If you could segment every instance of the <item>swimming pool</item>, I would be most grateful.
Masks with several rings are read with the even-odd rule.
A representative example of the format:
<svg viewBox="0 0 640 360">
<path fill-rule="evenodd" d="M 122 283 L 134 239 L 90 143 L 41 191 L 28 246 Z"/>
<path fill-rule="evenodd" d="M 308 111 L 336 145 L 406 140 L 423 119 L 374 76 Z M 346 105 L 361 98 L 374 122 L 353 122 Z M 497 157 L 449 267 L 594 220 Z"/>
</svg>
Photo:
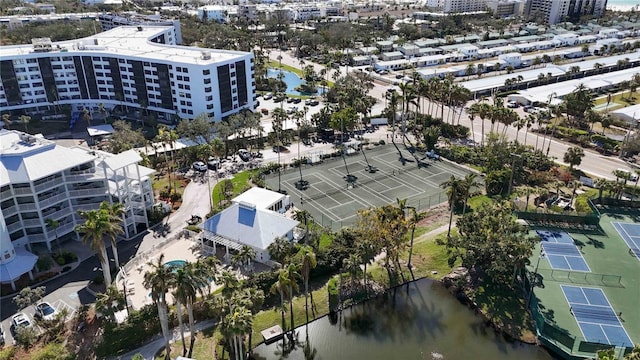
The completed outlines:
<svg viewBox="0 0 640 360">
<path fill-rule="evenodd" d="M 295 89 L 299 86 L 304 82 L 298 75 L 292 72 L 286 70 L 271 68 L 267 68 L 267 78 L 277 78 L 281 71 L 283 76 L 282 81 L 286 82 L 287 88 L 285 93 L 289 95 L 301 95 L 301 93 Z M 322 94 L 325 89 L 318 85 L 318 91 L 314 94 L 304 94 L 307 95 L 311 95 Z"/>
<path fill-rule="evenodd" d="M 166 267 L 183 267 L 186 265 L 187 261 L 183 260 L 174 260 L 167 262 L 163 265 Z"/>
</svg>

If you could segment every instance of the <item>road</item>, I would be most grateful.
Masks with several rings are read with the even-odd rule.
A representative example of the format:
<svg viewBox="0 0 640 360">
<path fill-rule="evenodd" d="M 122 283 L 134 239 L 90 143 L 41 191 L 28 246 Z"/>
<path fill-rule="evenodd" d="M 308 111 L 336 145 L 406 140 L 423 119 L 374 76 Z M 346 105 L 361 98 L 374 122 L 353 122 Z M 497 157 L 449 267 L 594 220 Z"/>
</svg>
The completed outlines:
<svg viewBox="0 0 640 360">
<path fill-rule="evenodd" d="M 630 169 L 627 163 L 613 156 L 605 156 L 592 150 L 584 149 L 585 156 L 582 160 L 582 162 L 577 168 L 590 175 L 611 180 L 615 180 L 614 171 L 620 168 Z M 379 100 L 372 112 L 374 114 L 379 114 L 386 105 L 385 96 L 391 85 L 377 80 L 368 94 Z M 562 160 L 567 149 L 573 145 L 571 144 L 556 140 L 550 140 L 548 155 L 554 158 L 557 163 L 564 164 Z M 300 67 L 300 61 L 287 52 L 283 51 L 273 51 L 268 54 L 272 60 L 277 61 L 280 55 L 282 63 L 291 66 L 298 68 Z M 519 133 L 515 127 L 509 127 L 506 132 L 506 137 L 510 140 L 515 140 L 517 135 L 519 141 L 523 143 L 524 137 L 524 132 L 522 129 Z M 476 142 L 479 142 L 482 135 L 481 130 L 482 124 L 480 119 L 475 119 L 473 124 Z M 471 128 L 471 122 L 465 111 L 460 118 L 460 124 L 465 126 Z M 338 71 L 342 74 L 353 68 L 341 67 L 339 70 L 331 69 L 329 72 L 329 78 L 333 78 L 333 73 Z M 325 66 L 305 60 L 305 65 L 313 65 L 317 73 Z M 535 145 L 535 134 L 529 133 L 527 141 L 528 145 Z M 491 125 L 490 120 L 485 120 L 484 129 L 490 129 Z M 421 109 L 428 109 L 428 100 L 424 99 Z M 522 117 L 524 114 L 521 109 L 517 109 Z M 535 124 L 532 130 L 538 126 Z M 548 150 L 543 149 L 544 153 Z M 466 105 L 470 106 L 472 102 Z M 542 139 L 539 140 L 541 145 Z"/>
</svg>

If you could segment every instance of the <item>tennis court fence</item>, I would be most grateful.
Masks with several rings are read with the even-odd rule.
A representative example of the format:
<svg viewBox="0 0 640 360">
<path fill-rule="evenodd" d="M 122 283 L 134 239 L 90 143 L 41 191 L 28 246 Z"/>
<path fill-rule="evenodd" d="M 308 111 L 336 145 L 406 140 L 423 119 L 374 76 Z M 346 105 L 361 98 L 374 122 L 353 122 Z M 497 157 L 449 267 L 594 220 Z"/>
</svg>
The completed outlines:
<svg viewBox="0 0 640 360">
<path fill-rule="evenodd" d="M 560 282 L 568 282 L 573 284 L 592 285 L 597 285 L 611 287 L 624 287 L 621 282 L 621 275 L 603 274 L 556 269 L 538 269 L 537 272 L 545 280 Z"/>
<path fill-rule="evenodd" d="M 424 198 L 416 199 L 408 199 L 405 205 L 409 208 L 414 207 L 418 213 L 429 210 L 431 208 L 446 202 L 448 199 L 445 193 L 441 192 Z M 354 224 L 354 221 L 335 221 L 321 213 L 317 214 L 312 213 L 313 217 L 313 221 L 323 227 L 328 228 L 334 231 L 337 231 L 346 226 L 350 226 Z M 304 202 L 308 201 L 308 198 L 304 197 Z M 326 194 L 322 193 L 325 197 Z"/>
<path fill-rule="evenodd" d="M 631 352 L 632 348 L 622 346 L 608 345 L 606 338 L 599 342 L 588 341 L 581 336 L 577 336 L 570 333 L 567 330 L 560 327 L 552 320 L 548 319 L 544 312 L 545 308 L 540 306 L 537 299 L 534 294 L 530 302 L 530 307 L 535 325 L 538 338 L 539 341 L 551 348 L 576 357 L 597 358 L 597 351 L 607 349 L 614 348 L 614 358 L 622 360 L 627 353 Z"/>
</svg>

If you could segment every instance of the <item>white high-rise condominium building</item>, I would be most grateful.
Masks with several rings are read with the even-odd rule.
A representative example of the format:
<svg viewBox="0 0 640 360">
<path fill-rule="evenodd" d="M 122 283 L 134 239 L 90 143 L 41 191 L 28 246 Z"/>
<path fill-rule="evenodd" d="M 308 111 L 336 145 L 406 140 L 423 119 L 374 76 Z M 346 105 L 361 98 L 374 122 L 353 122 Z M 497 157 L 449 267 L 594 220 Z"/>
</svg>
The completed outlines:
<svg viewBox="0 0 640 360">
<path fill-rule="evenodd" d="M 57 236 L 61 241 L 80 238 L 74 231 L 75 226 L 84 221 L 78 214 L 79 210 L 97 209 L 102 201 L 123 203 L 125 210 L 122 225 L 127 238 L 136 234 L 140 228 L 148 228 L 147 209 L 151 208 L 154 200 L 150 175 L 155 171 L 137 164 L 143 159 L 133 149 L 116 155 L 82 147 L 66 148 L 46 139 L 16 131 L 0 130 L 0 211 L 12 244 L 16 247 L 26 246 L 31 249 L 35 244 L 45 245 L 50 251 Z M 59 226 L 55 229 L 47 225 L 47 219 L 58 221 Z"/>
<path fill-rule="evenodd" d="M 529 0 L 526 6 L 525 15 L 535 19 L 539 18 L 550 24 L 555 24 L 568 19 L 576 19 L 583 15 L 592 15 L 596 17 L 602 16 L 605 10 L 607 4 L 607 0 Z"/>
<path fill-rule="evenodd" d="M 75 111 L 86 108 L 95 108 L 100 104 L 109 109 L 114 107 L 143 109 L 157 116 L 158 120 L 170 120 L 176 117 L 191 119 L 205 112 L 216 121 L 245 109 L 253 110 L 256 102 L 254 74 L 254 61 L 252 53 L 180 46 L 175 45 L 175 28 L 166 26 L 123 26 L 82 39 L 53 43 L 48 39 L 34 39 L 32 45 L 0 46 L 0 108 L 5 112 L 51 113 L 55 105 L 71 105 Z"/>
<path fill-rule="evenodd" d="M 166 18 L 160 15 L 148 15 L 138 14 L 134 12 L 125 12 L 121 13 L 101 13 L 98 15 L 98 19 L 104 32 L 120 26 L 173 26 L 174 28 L 173 37 L 178 45 L 182 44 L 181 25 L 179 20 Z"/>
<path fill-rule="evenodd" d="M 443 12 L 448 13 L 455 13 L 470 12 L 481 11 L 486 10 L 486 0 L 444 0 L 442 4 L 442 8 Z"/>
</svg>

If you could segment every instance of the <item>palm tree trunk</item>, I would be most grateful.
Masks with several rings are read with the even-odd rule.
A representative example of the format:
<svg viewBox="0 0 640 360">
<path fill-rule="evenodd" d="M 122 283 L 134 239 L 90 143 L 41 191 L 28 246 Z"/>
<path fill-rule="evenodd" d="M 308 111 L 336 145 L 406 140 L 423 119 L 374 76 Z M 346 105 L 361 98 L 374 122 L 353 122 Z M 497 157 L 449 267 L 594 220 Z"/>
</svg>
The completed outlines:
<svg viewBox="0 0 640 360">
<path fill-rule="evenodd" d="M 281 314 L 282 330 L 285 331 L 286 331 L 285 315 L 285 306 L 284 293 L 282 289 L 280 290 L 281 302 Z"/>
<path fill-rule="evenodd" d="M 304 283 L 305 291 L 305 308 L 306 320 L 307 324 L 309 322 L 308 309 L 308 277 L 305 277 L 305 285 Z"/>
<path fill-rule="evenodd" d="M 101 257 L 100 255 L 99 257 L 100 259 L 103 272 L 104 282 L 107 288 L 111 285 L 112 281 L 108 256 L 106 248 L 103 242 L 100 248 Z"/>
<path fill-rule="evenodd" d="M 291 335 L 293 339 L 294 329 L 295 331 L 293 308 L 293 289 L 292 285 L 290 285 L 289 290 L 289 297 L 290 313 L 290 317 Z M 290 281 L 294 281 L 293 279 Z"/>
<path fill-rule="evenodd" d="M 112 250 L 114 257 L 116 268 L 118 270 L 120 269 L 120 265 L 119 260 L 117 245 L 117 238 L 115 238 L 111 240 Z"/>
<path fill-rule="evenodd" d="M 170 333 L 168 321 L 168 313 L 166 304 L 164 300 L 157 302 L 158 313 L 164 340 L 165 340 L 165 360 L 171 360 L 170 353 L 171 352 L 170 345 Z"/>
<path fill-rule="evenodd" d="M 411 261 L 412 257 L 413 248 L 414 242 L 414 238 L 416 223 L 415 225 L 415 220 L 414 218 L 414 223 L 412 227 L 410 242 L 410 247 L 407 265 L 409 270 L 413 278 L 413 273 L 411 269 L 412 267 Z"/>
<path fill-rule="evenodd" d="M 182 315 L 182 305 L 180 301 L 176 301 L 176 307 L 179 325 L 183 350 L 183 355 L 181 356 L 186 356 L 187 354 L 187 349 L 185 341 L 184 332 L 184 325 Z M 191 336 L 193 337 L 193 333 Z"/>
<path fill-rule="evenodd" d="M 315 320 L 316 315 L 316 311 L 315 304 L 313 297 L 313 292 L 312 290 L 309 294 L 311 305 L 312 312 L 312 316 Z"/>
<path fill-rule="evenodd" d="M 236 359 L 241 360 L 242 360 L 243 356 L 242 355 L 242 347 L 241 340 L 239 335 L 235 335 L 234 338 L 236 346 Z"/>
<path fill-rule="evenodd" d="M 452 223 L 454 211 L 454 205 L 453 203 L 449 206 L 451 206 L 450 213 L 449 226 L 448 224 L 447 239 L 451 238 L 450 237 L 451 230 L 452 226 Z"/>
<path fill-rule="evenodd" d="M 189 321 L 189 330 L 191 335 L 190 338 L 190 344 L 188 353 L 187 357 L 191 358 L 194 345 L 196 337 L 195 336 L 194 321 L 193 308 L 193 304 L 189 300 L 186 305 L 187 306 L 187 310 Z"/>
<path fill-rule="evenodd" d="M 368 297 L 367 277 L 367 262 L 369 261 L 365 261 L 364 266 L 363 278 L 363 282 L 365 290 L 365 297 Z"/>
</svg>

